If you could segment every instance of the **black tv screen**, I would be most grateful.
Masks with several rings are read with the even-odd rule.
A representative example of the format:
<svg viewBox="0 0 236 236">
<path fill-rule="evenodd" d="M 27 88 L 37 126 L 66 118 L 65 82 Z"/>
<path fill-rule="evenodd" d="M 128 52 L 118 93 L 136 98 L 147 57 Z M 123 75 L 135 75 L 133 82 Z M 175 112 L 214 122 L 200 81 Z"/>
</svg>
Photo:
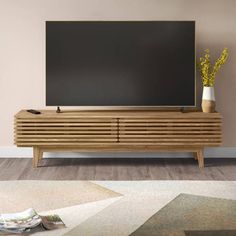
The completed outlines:
<svg viewBox="0 0 236 236">
<path fill-rule="evenodd" d="M 182 106 L 195 106 L 195 21 L 88 21 L 46 21 L 46 105 L 57 106 Z"/>
</svg>

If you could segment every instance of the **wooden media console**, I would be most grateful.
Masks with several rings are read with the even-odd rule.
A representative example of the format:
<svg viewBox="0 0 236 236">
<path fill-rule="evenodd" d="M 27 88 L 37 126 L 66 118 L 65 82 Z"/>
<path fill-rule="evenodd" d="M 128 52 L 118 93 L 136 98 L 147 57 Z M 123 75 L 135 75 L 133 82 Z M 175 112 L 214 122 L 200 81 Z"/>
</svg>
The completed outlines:
<svg viewBox="0 0 236 236">
<path fill-rule="evenodd" d="M 222 119 L 219 113 L 186 112 L 166 111 L 101 111 L 97 110 L 89 111 L 65 111 L 61 113 L 57 113 L 51 110 L 42 110 L 40 115 L 35 115 L 23 110 L 15 115 L 15 144 L 19 147 L 33 147 L 33 166 L 37 167 L 40 160 L 43 156 L 43 152 L 60 151 L 99 152 L 156 152 L 160 151 L 179 152 L 193 152 L 196 160 L 198 160 L 199 167 L 204 167 L 204 162 L 203 149 L 206 147 L 215 147 L 221 145 L 222 137 Z"/>
</svg>

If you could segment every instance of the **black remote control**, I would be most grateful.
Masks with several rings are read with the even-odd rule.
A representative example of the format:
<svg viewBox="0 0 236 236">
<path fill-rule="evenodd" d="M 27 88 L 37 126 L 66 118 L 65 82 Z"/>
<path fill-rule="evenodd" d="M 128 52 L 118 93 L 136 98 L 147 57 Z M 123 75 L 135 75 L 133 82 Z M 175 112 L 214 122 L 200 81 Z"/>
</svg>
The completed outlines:
<svg viewBox="0 0 236 236">
<path fill-rule="evenodd" d="M 41 112 L 36 110 L 30 109 L 26 111 L 33 114 L 41 114 Z"/>
</svg>

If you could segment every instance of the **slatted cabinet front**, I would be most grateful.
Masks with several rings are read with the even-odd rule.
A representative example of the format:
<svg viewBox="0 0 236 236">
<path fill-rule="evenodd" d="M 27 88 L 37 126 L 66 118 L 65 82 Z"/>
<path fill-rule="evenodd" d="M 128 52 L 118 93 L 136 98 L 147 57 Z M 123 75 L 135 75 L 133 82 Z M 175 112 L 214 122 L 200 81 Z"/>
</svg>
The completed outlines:
<svg viewBox="0 0 236 236">
<path fill-rule="evenodd" d="M 21 111 L 15 117 L 15 144 L 18 146 L 32 147 L 33 146 L 51 146 L 72 147 L 97 144 L 103 144 L 105 146 L 113 147 L 116 151 L 121 145 L 123 149 L 125 145 L 132 145 L 135 150 L 135 145 L 153 146 L 173 147 L 184 146 L 196 146 L 200 147 L 211 146 L 219 146 L 222 140 L 221 117 L 219 113 L 206 114 L 199 112 L 183 113 L 179 112 L 104 112 L 100 111 L 88 113 L 84 112 L 58 114 L 52 111 L 42 112 L 42 115 L 34 115 L 30 114 L 25 111 Z"/>
<path fill-rule="evenodd" d="M 171 118 L 166 117 L 158 118 L 126 118 L 120 119 L 119 130 L 119 139 L 121 143 L 129 144 L 146 145 L 171 146 L 214 146 L 218 146 L 222 143 L 221 130 L 221 118 L 184 118 L 184 115 L 183 118 Z"/>
<path fill-rule="evenodd" d="M 59 119 L 61 118 L 53 119 L 49 118 L 43 119 L 44 118 L 38 119 L 36 118 L 32 119 L 16 118 L 15 125 L 15 143 L 19 146 L 75 146 L 88 143 L 90 144 L 105 143 L 115 143 L 117 140 L 117 120 L 110 118 L 67 118 Z"/>
</svg>

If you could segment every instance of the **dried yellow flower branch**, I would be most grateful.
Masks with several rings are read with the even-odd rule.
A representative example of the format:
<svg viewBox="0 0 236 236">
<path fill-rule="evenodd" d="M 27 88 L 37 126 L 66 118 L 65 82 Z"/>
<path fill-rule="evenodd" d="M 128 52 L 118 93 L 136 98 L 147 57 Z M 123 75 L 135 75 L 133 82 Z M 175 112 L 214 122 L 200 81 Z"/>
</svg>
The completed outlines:
<svg viewBox="0 0 236 236">
<path fill-rule="evenodd" d="M 197 66 L 200 72 L 200 74 L 202 78 L 203 86 L 205 86 L 209 87 L 214 86 L 216 74 L 218 72 L 222 65 L 224 65 L 228 57 L 228 49 L 226 48 L 224 48 L 220 56 L 216 61 L 213 67 L 212 66 L 210 60 L 210 50 L 208 49 L 205 50 L 205 54 L 204 57 L 200 57 L 200 61 L 198 62 Z"/>
</svg>

